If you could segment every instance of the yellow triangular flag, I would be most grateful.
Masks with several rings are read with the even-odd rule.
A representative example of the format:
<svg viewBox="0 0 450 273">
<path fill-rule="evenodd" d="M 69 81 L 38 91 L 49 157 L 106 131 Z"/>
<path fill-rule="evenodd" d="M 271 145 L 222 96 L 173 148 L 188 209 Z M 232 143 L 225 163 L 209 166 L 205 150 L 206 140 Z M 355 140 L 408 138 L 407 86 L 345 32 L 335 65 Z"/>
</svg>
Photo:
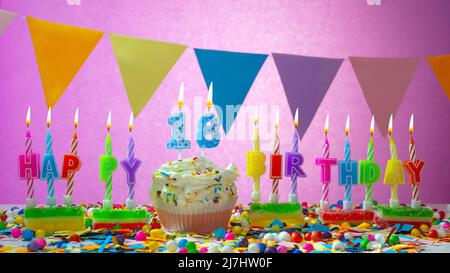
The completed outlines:
<svg viewBox="0 0 450 273">
<path fill-rule="evenodd" d="M 48 107 L 53 107 L 57 102 L 92 51 L 102 37 L 103 32 L 77 27 L 50 22 L 30 17 L 27 18 L 28 23 L 43 87 Z"/>
<path fill-rule="evenodd" d="M 449 55 L 445 55 L 433 57 L 428 57 L 427 60 L 434 72 L 443 89 L 449 100 L 450 100 L 450 53 Z"/>
<path fill-rule="evenodd" d="M 124 36 L 114 34 L 110 34 L 111 41 L 120 70 L 124 84 L 131 107 L 135 116 L 139 114 L 154 93 L 185 50 L 187 46 L 163 42 Z"/>
</svg>

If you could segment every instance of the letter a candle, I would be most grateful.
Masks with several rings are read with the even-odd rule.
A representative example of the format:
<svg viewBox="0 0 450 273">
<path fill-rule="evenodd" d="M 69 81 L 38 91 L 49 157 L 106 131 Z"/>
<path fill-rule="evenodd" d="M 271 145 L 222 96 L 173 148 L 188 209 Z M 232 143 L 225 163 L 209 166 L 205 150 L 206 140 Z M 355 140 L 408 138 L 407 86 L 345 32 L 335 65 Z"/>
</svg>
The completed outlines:
<svg viewBox="0 0 450 273">
<path fill-rule="evenodd" d="M 112 144 L 110 135 L 111 121 L 111 110 L 108 115 L 107 126 L 107 134 L 105 142 L 105 151 L 104 155 L 100 156 L 100 180 L 106 183 L 105 187 L 106 187 L 104 200 L 103 201 L 103 209 L 113 209 L 112 194 L 112 176 L 117 167 L 117 162 L 116 158 L 112 156 Z"/>
</svg>

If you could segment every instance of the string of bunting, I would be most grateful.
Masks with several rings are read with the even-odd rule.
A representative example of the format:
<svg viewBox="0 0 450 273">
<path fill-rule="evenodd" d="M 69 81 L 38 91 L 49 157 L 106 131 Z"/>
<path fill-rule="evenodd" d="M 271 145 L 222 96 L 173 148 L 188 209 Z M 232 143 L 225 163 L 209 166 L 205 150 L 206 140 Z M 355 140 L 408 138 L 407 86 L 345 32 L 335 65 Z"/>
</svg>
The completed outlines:
<svg viewBox="0 0 450 273">
<path fill-rule="evenodd" d="M 55 105 L 103 36 L 103 31 L 94 30 L 61 24 L 26 16 L 37 62 L 47 106 L 51 108 Z M 120 71 L 131 108 L 137 117 L 188 46 L 178 44 L 111 34 L 109 36 Z M 193 48 L 205 81 L 205 93 L 210 83 L 214 82 L 214 104 L 222 110 L 217 112 L 225 133 L 229 131 L 253 83 L 265 61 L 269 55 Z M 328 58 L 272 53 L 292 114 L 298 106 L 302 122 L 298 128 L 299 136 L 303 138 L 321 103 L 338 72 L 344 59 Z M 390 113 L 395 114 L 399 107 L 418 66 L 421 58 L 396 58 L 348 57 L 371 112 L 377 117 L 376 122 L 383 136 L 387 135 L 387 124 Z M 450 55 L 425 57 L 444 91 L 450 101 Z M 0 10 L 0 36 L 16 17 L 16 13 Z M 235 111 L 227 111 L 231 106 Z"/>
</svg>

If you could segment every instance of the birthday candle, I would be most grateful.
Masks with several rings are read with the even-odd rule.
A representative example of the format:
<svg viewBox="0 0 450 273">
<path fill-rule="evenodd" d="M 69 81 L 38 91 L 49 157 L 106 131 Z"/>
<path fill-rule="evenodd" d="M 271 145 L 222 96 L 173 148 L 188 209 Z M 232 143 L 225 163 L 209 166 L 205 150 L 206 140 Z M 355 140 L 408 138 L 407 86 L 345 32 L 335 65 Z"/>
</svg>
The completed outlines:
<svg viewBox="0 0 450 273">
<path fill-rule="evenodd" d="M 328 139 L 329 121 L 329 117 L 327 114 L 326 118 L 324 130 L 325 134 L 325 141 L 323 147 L 323 153 L 322 157 L 326 159 L 328 159 L 330 156 L 330 147 Z M 321 202 L 326 202 L 328 201 L 329 189 L 329 184 L 331 183 L 323 183 L 322 188 Z"/>
<path fill-rule="evenodd" d="M 183 111 L 182 113 L 182 108 L 184 104 L 184 83 L 182 83 L 180 87 L 179 92 L 178 102 L 179 112 L 169 117 L 168 124 L 172 126 L 172 138 L 168 141 L 167 146 L 168 149 L 177 149 L 178 153 L 178 160 L 182 160 L 182 152 L 181 154 L 182 149 L 190 149 L 191 145 L 190 146 L 190 141 L 186 139 L 185 132 L 185 117 Z"/>
<path fill-rule="evenodd" d="M 298 152 L 298 142 L 299 138 L 297 129 L 298 125 L 298 108 L 297 108 L 295 113 L 294 124 L 295 127 L 292 142 L 292 152 Z M 296 196 L 297 194 L 297 173 L 295 172 L 293 172 L 291 178 L 291 182 L 290 193 L 292 196 Z"/>
<path fill-rule="evenodd" d="M 62 178 L 67 180 L 67 186 L 66 193 L 64 197 L 64 202 L 66 206 L 71 206 L 73 202 L 73 197 L 74 177 L 76 172 L 80 169 L 81 165 L 81 161 L 78 156 L 78 139 L 77 135 L 78 119 L 78 107 L 75 112 L 74 125 L 75 131 L 72 140 L 71 144 L 70 153 L 64 155 L 63 159 Z"/>
<path fill-rule="evenodd" d="M 369 160 L 373 161 L 374 155 L 374 145 L 373 141 L 374 125 L 374 116 L 372 116 L 370 128 L 370 138 L 368 146 L 367 155 L 367 160 Z M 365 201 L 368 202 L 372 202 L 373 189 L 373 184 L 367 184 L 366 186 L 365 197 Z"/>
<path fill-rule="evenodd" d="M 103 201 L 103 208 L 112 209 L 113 205 L 112 200 L 112 179 L 113 173 L 117 167 L 117 162 L 116 158 L 112 154 L 112 144 L 110 135 L 111 121 L 111 110 L 108 115 L 107 128 L 107 134 L 105 142 L 105 151 L 104 155 L 100 156 L 100 180 L 106 183 L 105 197 Z"/>
<path fill-rule="evenodd" d="M 197 142 L 201 149 L 201 154 L 204 158 L 205 154 L 205 148 L 213 148 L 219 145 L 220 139 L 219 126 L 219 122 L 216 116 L 211 112 L 211 108 L 213 105 L 213 85 L 212 81 L 209 87 L 207 99 L 206 104 L 208 111 L 208 113 L 202 115 L 198 122 L 198 127 L 196 137 Z"/>
<path fill-rule="evenodd" d="M 346 137 L 344 151 L 344 156 L 346 164 L 349 164 L 351 160 L 351 149 L 348 137 L 349 131 L 349 115 L 347 118 L 345 133 L 346 133 Z M 349 182 L 345 183 L 345 194 L 344 198 L 346 200 L 344 201 L 351 202 L 351 193 L 352 183 L 347 183 Z"/>
<path fill-rule="evenodd" d="M 414 128 L 413 129 L 414 118 L 412 113 L 410 120 L 409 130 L 410 134 L 409 156 L 410 161 L 415 162 L 416 160 L 415 147 L 415 143 L 412 135 Z M 412 186 L 412 196 L 414 201 L 419 201 L 418 189 L 419 185 L 418 183 L 414 183 Z"/>
<path fill-rule="evenodd" d="M 277 111 L 275 121 L 275 133 L 273 147 L 273 152 L 272 156 L 276 156 L 280 155 L 280 145 L 278 129 L 279 129 L 279 111 Z M 279 178 L 277 177 L 273 177 L 272 180 L 272 189 L 269 202 L 273 203 L 277 203 L 278 202 L 279 182 Z"/>
</svg>

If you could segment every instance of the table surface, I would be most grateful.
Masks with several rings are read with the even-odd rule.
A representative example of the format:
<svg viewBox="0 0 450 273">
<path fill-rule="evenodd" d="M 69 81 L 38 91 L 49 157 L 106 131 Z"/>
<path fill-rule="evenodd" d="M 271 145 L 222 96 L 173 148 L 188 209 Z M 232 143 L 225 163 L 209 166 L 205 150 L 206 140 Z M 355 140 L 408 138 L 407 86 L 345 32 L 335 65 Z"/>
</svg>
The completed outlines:
<svg viewBox="0 0 450 273">
<path fill-rule="evenodd" d="M 450 253 L 450 243 L 444 242 L 439 242 L 441 243 L 435 245 L 429 246 L 424 246 L 422 251 L 418 253 Z M 430 204 L 429 207 L 441 210 L 446 211 L 447 215 L 450 213 L 450 205 L 448 204 Z M 0 210 L 7 210 L 13 207 L 17 207 L 22 208 L 25 206 L 22 204 L 0 204 Z"/>
</svg>

